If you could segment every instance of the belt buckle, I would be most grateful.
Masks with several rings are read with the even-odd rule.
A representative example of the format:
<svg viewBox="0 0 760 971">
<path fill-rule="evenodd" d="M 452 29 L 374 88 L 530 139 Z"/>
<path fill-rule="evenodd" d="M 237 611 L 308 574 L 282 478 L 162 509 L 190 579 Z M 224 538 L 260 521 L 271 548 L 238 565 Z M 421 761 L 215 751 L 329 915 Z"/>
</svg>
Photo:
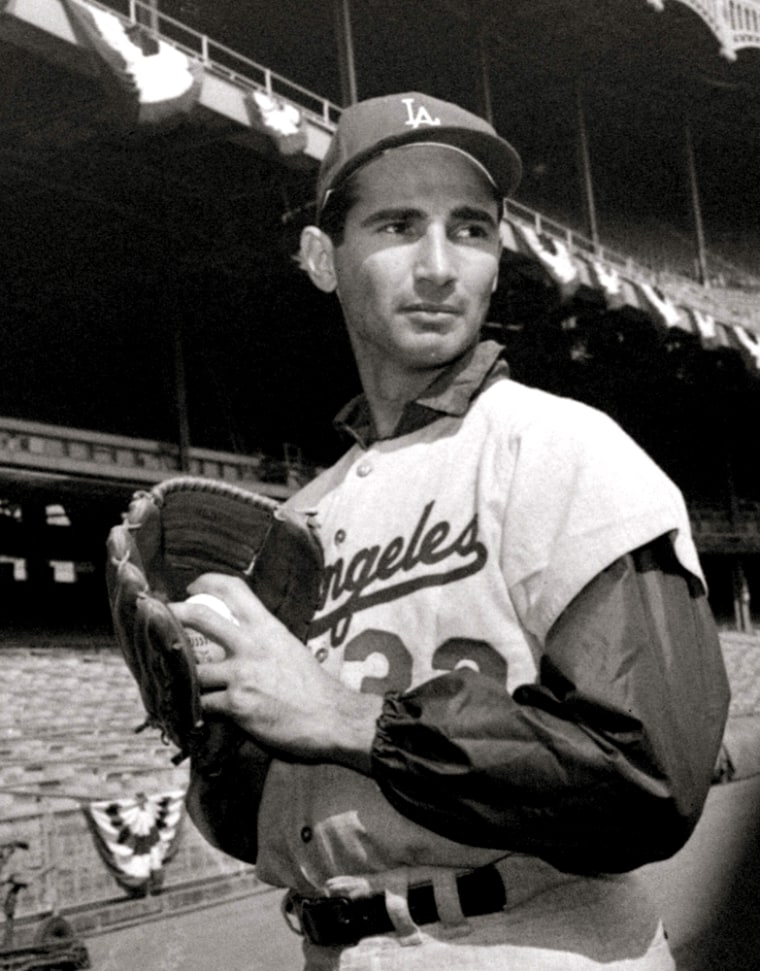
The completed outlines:
<svg viewBox="0 0 760 971">
<path fill-rule="evenodd" d="M 302 898 L 299 902 L 299 916 L 304 933 L 317 946 L 352 946 L 358 943 L 361 935 L 357 934 L 352 917 L 353 902 L 345 896 L 316 898 Z"/>
</svg>

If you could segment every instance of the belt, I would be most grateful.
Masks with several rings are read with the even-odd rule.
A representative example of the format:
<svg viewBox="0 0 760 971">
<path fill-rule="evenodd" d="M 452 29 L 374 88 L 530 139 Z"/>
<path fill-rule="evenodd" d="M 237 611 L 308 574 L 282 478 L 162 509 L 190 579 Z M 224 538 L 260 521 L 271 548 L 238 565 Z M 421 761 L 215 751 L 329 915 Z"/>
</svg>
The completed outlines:
<svg viewBox="0 0 760 971">
<path fill-rule="evenodd" d="M 333 897 L 308 898 L 293 893 L 290 897 L 290 905 L 298 914 L 303 932 L 314 944 L 328 947 L 353 945 L 363 938 L 374 935 L 393 932 L 395 928 L 387 911 L 383 894 L 354 899 L 339 896 Z M 470 872 L 457 878 L 457 887 L 462 911 L 465 917 L 486 915 L 503 909 L 506 903 L 506 895 L 502 878 L 494 866 L 489 865 Z M 410 916 L 416 925 L 435 923 L 439 920 L 432 883 L 424 883 L 409 888 L 407 897 Z"/>
</svg>

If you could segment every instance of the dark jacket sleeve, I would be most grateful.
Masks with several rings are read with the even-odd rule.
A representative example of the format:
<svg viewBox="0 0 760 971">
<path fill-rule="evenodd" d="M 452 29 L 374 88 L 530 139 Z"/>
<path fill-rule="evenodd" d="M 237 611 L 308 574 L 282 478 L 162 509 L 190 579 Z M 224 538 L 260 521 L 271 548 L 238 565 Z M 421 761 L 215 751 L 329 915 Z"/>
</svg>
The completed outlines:
<svg viewBox="0 0 760 971">
<path fill-rule="evenodd" d="M 386 696 L 373 749 L 373 776 L 396 810 L 433 831 L 462 843 L 537 855 L 560 869 L 576 873 L 621 872 L 673 854 L 684 844 L 696 824 L 708 792 L 726 721 L 729 693 L 718 638 L 701 583 L 679 566 L 666 536 L 618 559 L 586 586 L 562 614 L 548 634 L 537 683 L 520 686 L 511 697 L 497 681 L 468 669 L 445 674 L 408 692 Z"/>
</svg>

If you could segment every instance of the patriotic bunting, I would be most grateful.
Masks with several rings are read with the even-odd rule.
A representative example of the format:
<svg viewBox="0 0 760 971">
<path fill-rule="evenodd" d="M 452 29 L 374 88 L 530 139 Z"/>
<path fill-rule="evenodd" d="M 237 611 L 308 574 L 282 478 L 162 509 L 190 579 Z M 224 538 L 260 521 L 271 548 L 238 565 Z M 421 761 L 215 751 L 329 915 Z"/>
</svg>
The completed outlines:
<svg viewBox="0 0 760 971">
<path fill-rule="evenodd" d="M 148 796 L 141 793 L 134 798 L 94 802 L 84 805 L 83 810 L 100 855 L 119 883 L 129 890 L 155 894 L 163 883 L 164 865 L 176 853 L 184 814 L 184 792 L 178 789 L 162 795 Z"/>
<path fill-rule="evenodd" d="M 653 316 L 667 328 L 680 327 L 687 330 L 692 330 L 689 326 L 684 326 L 682 314 L 675 304 L 658 289 L 649 283 L 641 283 L 639 287 Z"/>
<path fill-rule="evenodd" d="M 706 348 L 711 350 L 720 347 L 730 347 L 731 345 L 726 327 L 715 320 L 714 316 L 692 308 L 691 314 L 702 345 Z"/>
<path fill-rule="evenodd" d="M 574 293 L 580 284 L 580 272 L 567 246 L 561 241 L 546 234 L 539 235 L 533 228 L 524 224 L 515 222 L 513 226 L 520 248 L 538 259 L 559 287 L 563 296 L 568 297 Z"/>
<path fill-rule="evenodd" d="M 262 91 L 254 91 L 246 100 L 246 105 L 252 126 L 270 136 L 277 146 L 282 155 L 293 155 L 303 152 L 307 144 L 307 136 L 304 120 L 300 111 L 294 105 L 278 100 Z"/>
<path fill-rule="evenodd" d="M 507 219 L 505 218 L 501 220 L 499 228 L 500 239 L 503 247 L 513 252 L 519 251 L 514 225 Z"/>
<path fill-rule="evenodd" d="M 582 282 L 602 292 L 609 310 L 630 306 L 643 311 L 667 329 L 676 328 L 697 336 L 705 349 L 732 348 L 740 353 L 749 367 L 760 372 L 760 335 L 750 327 L 719 321 L 711 314 L 672 298 L 662 287 L 630 277 L 596 258 L 572 252 L 562 240 L 540 233 L 532 226 L 510 217 L 504 220 L 500 232 L 503 245 L 511 250 L 538 259 L 567 300 L 572 297 Z"/>
<path fill-rule="evenodd" d="M 700 311 L 693 311 L 693 315 L 698 332 L 702 340 L 706 345 L 713 341 L 717 341 L 718 334 L 716 321 L 712 315 L 704 313 Z"/>
<path fill-rule="evenodd" d="M 608 268 L 596 260 L 591 260 L 590 265 L 591 284 L 602 291 L 608 308 L 612 310 L 619 309 L 625 305 L 626 301 L 622 280 L 618 272 L 613 268 Z"/>
<path fill-rule="evenodd" d="M 71 23 L 79 40 L 96 53 L 131 103 L 141 123 L 154 124 L 171 120 L 188 113 L 198 99 L 203 79 L 203 66 L 168 43 L 151 35 L 138 25 L 126 25 L 114 14 L 88 4 L 83 0 L 63 0 Z"/>
<path fill-rule="evenodd" d="M 756 334 L 740 326 L 732 328 L 744 352 L 748 356 L 754 367 L 760 369 L 760 340 Z"/>
</svg>

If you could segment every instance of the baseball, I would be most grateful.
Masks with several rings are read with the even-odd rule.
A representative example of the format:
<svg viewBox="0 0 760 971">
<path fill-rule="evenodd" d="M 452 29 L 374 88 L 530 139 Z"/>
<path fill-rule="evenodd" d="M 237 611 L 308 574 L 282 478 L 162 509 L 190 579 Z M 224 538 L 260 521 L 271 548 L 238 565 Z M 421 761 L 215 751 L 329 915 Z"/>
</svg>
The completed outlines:
<svg viewBox="0 0 760 971">
<path fill-rule="evenodd" d="M 185 627 L 196 662 L 201 663 L 215 662 L 223 660 L 226 656 L 224 648 L 219 644 L 210 640 L 201 632 L 189 627 Z M 219 598 L 209 594 L 197 594 L 189 597 L 186 602 L 204 605 L 215 611 L 223 617 L 237 624 L 236 620 L 226 604 Z"/>
</svg>

